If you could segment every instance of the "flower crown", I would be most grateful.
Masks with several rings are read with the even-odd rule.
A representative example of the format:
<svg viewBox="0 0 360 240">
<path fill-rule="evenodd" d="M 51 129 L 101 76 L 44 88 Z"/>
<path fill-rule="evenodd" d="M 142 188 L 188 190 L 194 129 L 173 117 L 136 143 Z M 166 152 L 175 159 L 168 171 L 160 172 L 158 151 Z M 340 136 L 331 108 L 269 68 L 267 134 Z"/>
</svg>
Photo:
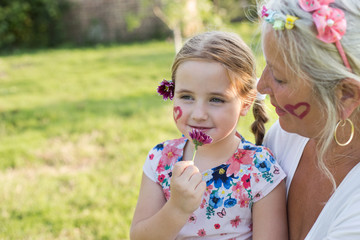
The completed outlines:
<svg viewBox="0 0 360 240">
<path fill-rule="evenodd" d="M 351 68 L 347 58 L 340 41 L 343 35 L 345 34 L 347 25 L 344 12 L 340 9 L 331 7 L 328 5 L 336 0 L 299 0 L 299 5 L 304 11 L 312 13 L 312 17 L 318 32 L 317 38 L 322 41 L 326 43 L 335 43 L 335 47 L 336 46 L 345 66 L 351 71 Z M 283 30 L 284 26 L 288 29 L 293 29 L 295 21 L 299 18 L 287 14 L 285 18 L 283 14 L 282 14 L 267 8 L 263 6 L 261 13 L 262 18 L 267 22 L 273 25 L 274 30 Z"/>
</svg>

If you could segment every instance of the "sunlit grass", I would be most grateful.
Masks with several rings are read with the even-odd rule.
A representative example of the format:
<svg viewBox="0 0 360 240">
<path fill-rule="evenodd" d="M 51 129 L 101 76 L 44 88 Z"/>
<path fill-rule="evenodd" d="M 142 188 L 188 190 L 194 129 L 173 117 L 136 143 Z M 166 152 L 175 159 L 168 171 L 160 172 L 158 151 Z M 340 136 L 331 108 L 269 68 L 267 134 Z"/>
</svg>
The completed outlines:
<svg viewBox="0 0 360 240">
<path fill-rule="evenodd" d="M 164 140 L 181 136 L 172 121 L 172 107 L 170 102 L 165 102 L 157 94 L 155 90 L 159 82 L 164 78 L 170 79 L 170 69 L 174 54 L 174 48 L 171 42 L 159 41 L 87 48 L 47 50 L 0 57 L 0 239 L 128 239 L 128 232 L 136 202 L 143 164 L 147 153 L 154 145 Z M 249 127 L 253 119 L 250 115 L 240 120 L 238 129 L 248 140 L 253 140 Z M 251 28 L 245 26 L 244 35 L 248 35 Z M 247 36 L 246 41 L 252 41 L 252 37 Z"/>
</svg>

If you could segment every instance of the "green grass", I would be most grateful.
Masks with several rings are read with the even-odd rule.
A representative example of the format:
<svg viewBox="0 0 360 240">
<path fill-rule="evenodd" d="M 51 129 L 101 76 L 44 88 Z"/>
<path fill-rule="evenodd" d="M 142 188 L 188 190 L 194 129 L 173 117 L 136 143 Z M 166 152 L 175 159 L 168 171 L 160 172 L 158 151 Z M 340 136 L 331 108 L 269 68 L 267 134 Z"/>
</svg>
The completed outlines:
<svg viewBox="0 0 360 240">
<path fill-rule="evenodd" d="M 170 79 L 170 69 L 174 54 L 172 42 L 158 41 L 150 42 L 88 48 L 47 50 L 20 53 L 0 57 L 0 240 L 29 239 L 128 239 L 129 228 L 136 203 L 142 170 L 142 166 L 149 150 L 160 141 L 181 136 L 172 120 L 172 107 L 170 102 L 164 102 L 156 92 L 156 87 L 163 78 Z M 240 120 L 239 130 L 248 140 L 253 140 L 249 127 L 253 118 L 248 116 Z M 253 39 L 248 32 L 253 30 L 245 26 L 243 37 L 250 44 Z M 263 60 L 259 59 L 259 70 L 263 65 Z M 268 126 L 275 120 L 274 115 Z"/>
</svg>

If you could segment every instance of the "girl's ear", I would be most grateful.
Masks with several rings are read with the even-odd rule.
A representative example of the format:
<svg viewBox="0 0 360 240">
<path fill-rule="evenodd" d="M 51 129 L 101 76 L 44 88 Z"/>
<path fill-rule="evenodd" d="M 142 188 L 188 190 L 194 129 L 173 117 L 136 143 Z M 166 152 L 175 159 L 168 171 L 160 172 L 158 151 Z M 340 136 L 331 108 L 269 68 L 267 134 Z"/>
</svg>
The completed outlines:
<svg viewBox="0 0 360 240">
<path fill-rule="evenodd" d="M 336 90 L 336 94 L 341 104 L 341 108 L 340 112 L 341 116 L 340 115 L 341 119 L 347 119 L 360 104 L 360 83 L 357 81 L 353 79 L 344 79 L 337 85 Z"/>
<path fill-rule="evenodd" d="M 252 105 L 252 101 L 251 103 L 247 102 L 245 102 L 242 104 L 242 108 L 240 112 L 240 116 L 246 116 L 249 110 Z"/>
</svg>

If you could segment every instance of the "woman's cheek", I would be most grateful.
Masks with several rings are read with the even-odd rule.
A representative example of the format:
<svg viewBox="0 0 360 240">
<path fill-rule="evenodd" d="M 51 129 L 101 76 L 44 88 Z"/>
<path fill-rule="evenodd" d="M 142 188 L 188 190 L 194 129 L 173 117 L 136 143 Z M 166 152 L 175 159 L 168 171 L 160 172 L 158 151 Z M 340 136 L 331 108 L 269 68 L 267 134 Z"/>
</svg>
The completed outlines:
<svg viewBox="0 0 360 240">
<path fill-rule="evenodd" d="M 310 109 L 310 104 L 306 102 L 300 102 L 294 105 L 288 104 L 287 103 L 284 107 L 289 113 L 300 119 L 302 119 L 309 113 Z"/>
</svg>

